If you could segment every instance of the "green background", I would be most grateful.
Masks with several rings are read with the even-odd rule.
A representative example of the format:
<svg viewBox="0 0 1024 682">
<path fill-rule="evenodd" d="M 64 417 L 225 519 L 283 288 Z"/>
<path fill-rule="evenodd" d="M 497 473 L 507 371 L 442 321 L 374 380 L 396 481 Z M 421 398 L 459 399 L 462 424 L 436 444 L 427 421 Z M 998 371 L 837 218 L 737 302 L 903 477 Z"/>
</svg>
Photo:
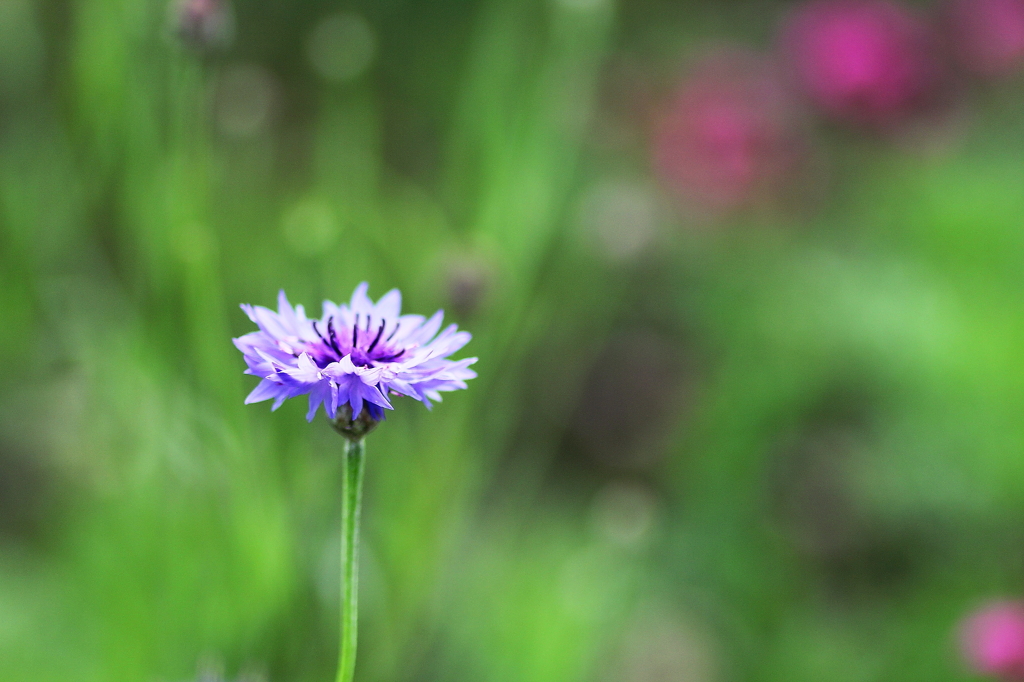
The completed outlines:
<svg viewBox="0 0 1024 682">
<path fill-rule="evenodd" d="M 1021 81 L 963 86 L 960 118 L 939 145 L 901 144 L 891 137 L 809 121 L 822 195 L 802 210 L 747 211 L 708 226 L 680 211 L 651 175 L 647 132 L 634 111 L 645 79 L 664 89 L 693 54 L 721 40 L 767 50 L 786 4 L 630 0 L 240 1 L 234 6 L 234 41 L 206 52 L 182 45 L 170 29 L 166 4 L 150 0 L 4 0 L 0 5 L 0 573 L 0 680 L 16 682 L 227 680 L 331 681 L 336 661 L 341 441 L 322 417 L 307 425 L 303 399 L 276 411 L 241 403 L 254 384 L 230 339 L 253 329 L 238 303 L 273 305 L 279 287 L 314 313 L 324 297 L 341 302 L 365 279 L 374 298 L 398 286 L 410 313 L 442 308 L 475 338 L 460 356 L 478 355 L 479 378 L 429 412 L 406 398 L 368 440 L 357 680 L 473 682 L 937 682 L 969 679 L 957 655 L 955 623 L 977 603 L 1020 591 L 1024 569 L 1024 114 Z M 621 230 L 643 227 L 642 248 L 616 247 L 616 230 L 595 233 L 586 216 L 608 195 L 626 198 Z"/>
</svg>

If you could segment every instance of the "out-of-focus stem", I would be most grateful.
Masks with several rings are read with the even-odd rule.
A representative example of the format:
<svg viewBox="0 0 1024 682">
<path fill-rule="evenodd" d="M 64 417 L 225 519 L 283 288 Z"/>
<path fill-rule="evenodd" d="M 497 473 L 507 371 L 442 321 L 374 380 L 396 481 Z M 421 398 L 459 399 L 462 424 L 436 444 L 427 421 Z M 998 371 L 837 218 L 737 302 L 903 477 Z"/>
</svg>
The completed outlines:
<svg viewBox="0 0 1024 682">
<path fill-rule="evenodd" d="M 339 658 L 337 682 L 352 682 L 354 675 L 357 640 L 358 582 L 358 557 L 359 523 L 365 454 L 364 440 L 345 440 L 346 446 L 343 468 L 341 542 L 341 604 Z"/>
</svg>

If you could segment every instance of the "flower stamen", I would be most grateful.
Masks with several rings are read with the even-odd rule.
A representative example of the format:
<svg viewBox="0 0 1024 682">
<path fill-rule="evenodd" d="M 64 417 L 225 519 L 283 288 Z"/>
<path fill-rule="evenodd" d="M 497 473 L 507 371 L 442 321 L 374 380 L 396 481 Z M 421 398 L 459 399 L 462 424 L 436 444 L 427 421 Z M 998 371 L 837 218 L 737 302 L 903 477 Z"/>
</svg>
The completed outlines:
<svg viewBox="0 0 1024 682">
<path fill-rule="evenodd" d="M 312 326 L 314 331 L 320 339 L 324 344 L 324 345 L 331 346 L 331 345 L 324 337 L 321 333 L 318 327 L 316 320 L 312 320 Z"/>
<path fill-rule="evenodd" d="M 372 352 L 380 340 L 386 325 L 386 320 L 381 323 L 376 336 L 373 341 L 370 345 L 366 350 L 367 354 L 368 353 Z"/>
<path fill-rule="evenodd" d="M 331 348 L 339 355 L 339 357 L 343 355 L 338 342 L 334 325 L 334 320 L 333 316 L 328 321 L 328 330 Z"/>
</svg>

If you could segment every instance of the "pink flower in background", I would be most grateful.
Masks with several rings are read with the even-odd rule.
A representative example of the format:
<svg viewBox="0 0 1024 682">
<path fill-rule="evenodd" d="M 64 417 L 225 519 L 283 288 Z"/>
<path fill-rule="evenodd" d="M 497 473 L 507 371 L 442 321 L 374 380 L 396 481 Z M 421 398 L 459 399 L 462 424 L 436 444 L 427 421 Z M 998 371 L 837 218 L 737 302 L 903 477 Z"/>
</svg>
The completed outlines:
<svg viewBox="0 0 1024 682">
<path fill-rule="evenodd" d="M 234 33 L 234 17 L 229 0 L 174 0 L 169 4 L 170 20 L 173 30 L 185 44 L 195 49 L 202 51 L 226 47 L 232 40 Z"/>
<path fill-rule="evenodd" d="M 964 69 L 983 76 L 999 76 L 1008 74 L 1024 64 L 1024 0 L 953 0 L 947 5 L 945 16 L 952 54 Z"/>
<path fill-rule="evenodd" d="M 940 67 L 933 48 L 933 39 L 927 25 L 905 8 L 885 0 L 823 0 L 802 6 L 790 17 L 782 31 L 782 46 L 799 86 L 814 103 L 836 118 L 877 125 L 893 122 L 916 110 L 934 95 L 938 84 Z"/>
<path fill-rule="evenodd" d="M 658 176 L 668 187 L 701 209 L 718 212 L 747 204 L 785 175 L 794 162 L 798 151 L 791 107 L 772 68 L 757 57 L 743 53 L 719 53 L 701 61 L 678 88 L 667 109 L 655 126 L 653 140 L 653 165 Z"/>
<path fill-rule="evenodd" d="M 961 643 L 964 655 L 971 668 L 977 673 L 994 676 L 1003 680 L 1024 680 L 1024 604 L 1012 601 L 1002 601 L 990 604 L 972 613 L 963 623 L 961 633 Z"/>
</svg>

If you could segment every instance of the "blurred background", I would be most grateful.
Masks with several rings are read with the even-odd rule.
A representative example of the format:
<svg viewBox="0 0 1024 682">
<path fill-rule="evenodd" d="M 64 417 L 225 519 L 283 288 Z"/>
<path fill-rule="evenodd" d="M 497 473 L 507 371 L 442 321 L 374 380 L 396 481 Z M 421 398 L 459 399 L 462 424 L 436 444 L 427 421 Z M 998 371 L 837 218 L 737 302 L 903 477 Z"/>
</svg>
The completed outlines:
<svg viewBox="0 0 1024 682">
<path fill-rule="evenodd" d="M 358 680 L 400 682 L 914 682 L 974 679 L 958 656 L 957 623 L 977 605 L 1024 588 L 1024 0 L 959 0 L 943 3 L 662 0 L 247 0 L 1 0 L 0 5 L 0 520 L 0 680 L 36 682 L 228 680 L 310 682 L 334 679 L 337 639 L 341 441 L 322 417 L 307 425 L 304 403 L 242 405 L 254 382 L 230 339 L 253 329 L 238 303 L 273 305 L 279 287 L 312 312 L 369 280 L 373 298 L 400 286 L 410 313 L 440 309 L 475 336 L 461 356 L 479 355 L 479 378 L 430 412 L 404 398 L 367 444 Z"/>
</svg>

